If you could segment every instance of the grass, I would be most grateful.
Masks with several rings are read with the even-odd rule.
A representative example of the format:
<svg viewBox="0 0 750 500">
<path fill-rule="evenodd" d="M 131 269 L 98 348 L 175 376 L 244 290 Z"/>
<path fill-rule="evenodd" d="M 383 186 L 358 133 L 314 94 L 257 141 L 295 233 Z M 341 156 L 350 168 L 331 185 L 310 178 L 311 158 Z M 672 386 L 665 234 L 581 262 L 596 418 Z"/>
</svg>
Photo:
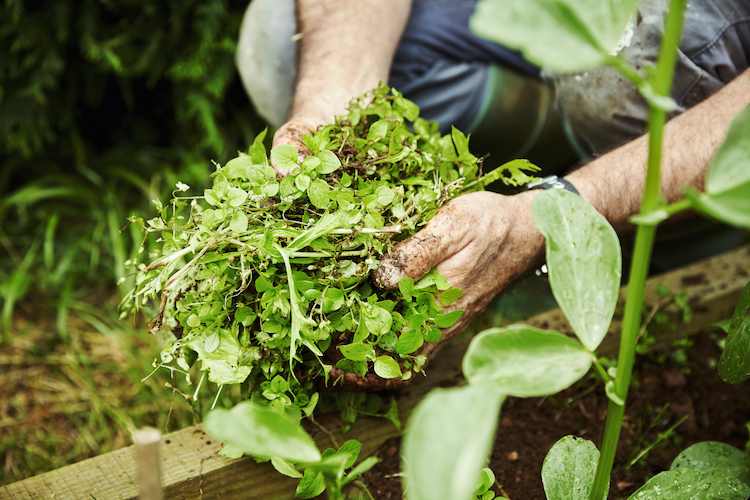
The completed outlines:
<svg viewBox="0 0 750 500">
<path fill-rule="evenodd" d="M 129 445 L 131 431 L 142 426 L 153 426 L 165 432 L 179 429 L 199 421 L 197 408 L 164 386 L 171 380 L 167 370 L 157 372 L 145 382 L 140 381 L 152 371 L 153 358 L 158 349 L 154 338 L 145 333 L 145 328 L 137 328 L 116 321 L 116 299 L 105 301 L 90 296 L 70 304 L 71 312 L 66 319 L 67 337 L 61 337 L 56 317 L 39 317 L 37 307 L 27 301 L 19 305 L 10 326 L 9 341 L 0 355 L 0 486 Z"/>
</svg>

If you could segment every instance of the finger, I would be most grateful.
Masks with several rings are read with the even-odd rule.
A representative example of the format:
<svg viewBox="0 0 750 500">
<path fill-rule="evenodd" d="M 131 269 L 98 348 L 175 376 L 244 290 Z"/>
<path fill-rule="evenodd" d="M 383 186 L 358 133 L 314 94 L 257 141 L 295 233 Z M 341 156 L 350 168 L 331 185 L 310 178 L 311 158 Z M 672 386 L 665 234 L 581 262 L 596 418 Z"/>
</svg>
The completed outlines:
<svg viewBox="0 0 750 500">
<path fill-rule="evenodd" d="M 407 276 L 417 280 L 421 278 L 431 269 L 456 253 L 470 242 L 468 236 L 471 232 L 470 222 L 473 217 L 467 217 L 467 207 L 457 199 L 443 207 L 434 217 L 423 230 L 395 246 L 387 257 L 381 260 L 379 267 L 373 273 L 373 279 L 375 284 L 382 289 L 394 289 L 398 287 L 399 280 Z"/>
<path fill-rule="evenodd" d="M 298 162 L 301 163 L 303 159 L 311 155 L 311 151 L 304 143 L 302 139 L 304 135 L 311 133 L 311 130 L 307 126 L 293 122 L 289 122 L 275 132 L 272 148 L 276 148 L 281 145 L 286 144 L 293 146 L 298 152 Z M 272 156 L 271 160 L 272 166 L 276 172 L 278 177 L 283 177 L 290 174 L 294 168 L 288 169 L 282 168 L 278 166 Z"/>
</svg>

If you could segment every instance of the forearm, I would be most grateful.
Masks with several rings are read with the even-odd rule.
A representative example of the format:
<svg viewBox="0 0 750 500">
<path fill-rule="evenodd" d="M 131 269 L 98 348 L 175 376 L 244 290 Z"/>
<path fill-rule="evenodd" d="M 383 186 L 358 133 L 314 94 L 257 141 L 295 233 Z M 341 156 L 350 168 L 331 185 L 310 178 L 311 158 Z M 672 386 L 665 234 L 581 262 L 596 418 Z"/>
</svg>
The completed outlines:
<svg viewBox="0 0 750 500">
<path fill-rule="evenodd" d="M 344 114 L 349 100 L 387 81 L 392 59 L 409 15 L 411 4 L 410 0 L 297 0 L 301 37 L 301 49 L 297 84 L 292 109 L 292 116 L 302 116 L 318 123 L 328 123 L 333 121 L 335 115 Z"/>
<path fill-rule="evenodd" d="M 681 199 L 684 188 L 690 186 L 702 191 L 707 171 L 714 153 L 725 137 L 728 126 L 735 115 L 750 104 L 750 70 L 747 70 L 716 94 L 667 123 L 665 127 L 661 177 L 662 181 L 662 193 L 670 203 Z M 565 177 L 578 189 L 582 196 L 601 212 L 619 232 L 627 232 L 633 228 L 627 219 L 639 211 L 644 188 L 648 149 L 648 136 L 643 136 L 601 157 Z"/>
</svg>

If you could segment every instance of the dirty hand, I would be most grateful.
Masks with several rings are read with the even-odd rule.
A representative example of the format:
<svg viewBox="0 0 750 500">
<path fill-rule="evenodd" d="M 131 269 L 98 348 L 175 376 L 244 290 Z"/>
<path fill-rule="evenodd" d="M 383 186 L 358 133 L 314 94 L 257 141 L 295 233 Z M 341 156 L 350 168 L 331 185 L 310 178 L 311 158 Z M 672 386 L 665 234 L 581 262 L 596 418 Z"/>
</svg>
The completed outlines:
<svg viewBox="0 0 750 500">
<path fill-rule="evenodd" d="M 531 202 L 538 192 L 530 191 L 512 196 L 505 196 L 489 192 L 477 192 L 458 197 L 441 209 L 422 231 L 398 245 L 381 262 L 373 276 L 376 286 L 388 289 L 396 289 L 401 278 L 409 276 L 417 281 L 435 266 L 451 285 L 462 290 L 465 294 L 445 310 L 463 309 L 464 313 L 456 324 L 443 330 L 440 343 L 427 343 L 416 353 L 432 357 L 443 343 L 461 332 L 480 313 L 484 310 L 492 298 L 515 279 L 540 263 L 543 256 L 544 238 L 532 223 Z M 343 389 L 375 390 L 395 388 L 405 384 L 399 379 L 383 380 L 371 373 L 364 378 L 358 375 L 347 373 L 339 383 Z"/>
<path fill-rule="evenodd" d="M 283 144 L 287 144 L 296 148 L 299 153 L 299 157 L 300 161 L 311 154 L 310 150 L 304 144 L 302 139 L 304 135 L 310 134 L 323 123 L 319 120 L 300 116 L 291 118 L 276 131 L 273 140 L 272 147 L 275 148 Z M 278 177 L 284 177 L 290 173 L 291 169 L 280 168 L 272 161 L 273 168 L 276 172 Z"/>
</svg>

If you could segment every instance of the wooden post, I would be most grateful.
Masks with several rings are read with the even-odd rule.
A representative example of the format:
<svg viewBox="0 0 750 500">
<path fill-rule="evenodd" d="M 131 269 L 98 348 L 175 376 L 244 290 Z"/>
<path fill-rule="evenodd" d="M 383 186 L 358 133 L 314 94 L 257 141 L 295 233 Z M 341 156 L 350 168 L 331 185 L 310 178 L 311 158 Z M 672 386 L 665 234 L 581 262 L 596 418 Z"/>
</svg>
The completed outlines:
<svg viewBox="0 0 750 500">
<path fill-rule="evenodd" d="M 145 428 L 134 431 L 133 436 L 133 440 L 136 448 L 136 452 L 138 473 L 139 495 L 139 500 L 162 500 L 161 471 L 160 463 L 159 444 L 161 438 L 161 434 L 158 430 L 151 428 Z"/>
</svg>

